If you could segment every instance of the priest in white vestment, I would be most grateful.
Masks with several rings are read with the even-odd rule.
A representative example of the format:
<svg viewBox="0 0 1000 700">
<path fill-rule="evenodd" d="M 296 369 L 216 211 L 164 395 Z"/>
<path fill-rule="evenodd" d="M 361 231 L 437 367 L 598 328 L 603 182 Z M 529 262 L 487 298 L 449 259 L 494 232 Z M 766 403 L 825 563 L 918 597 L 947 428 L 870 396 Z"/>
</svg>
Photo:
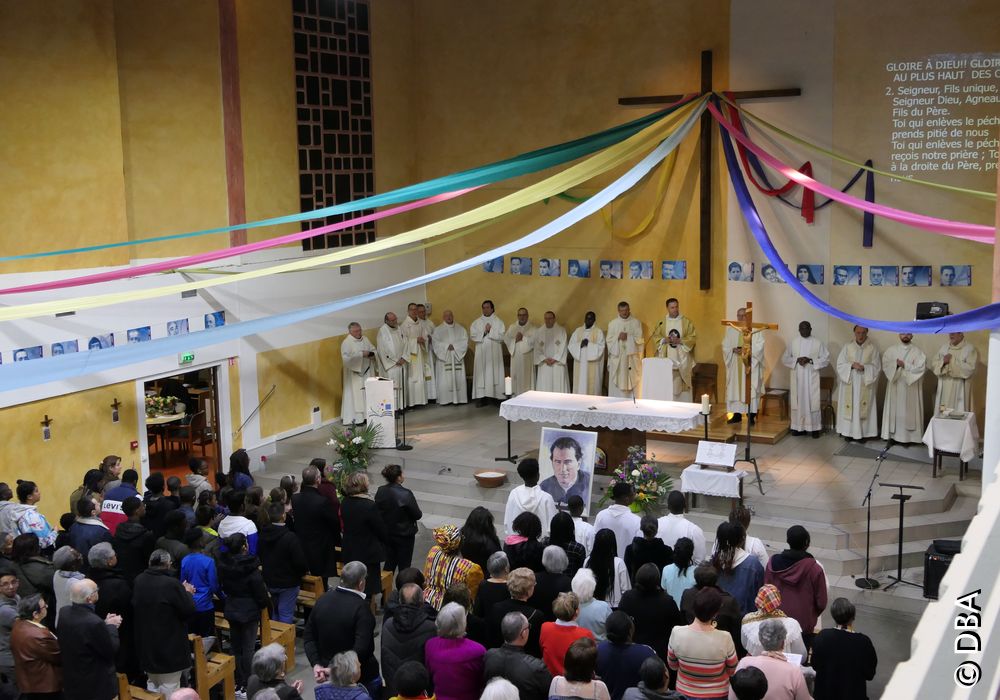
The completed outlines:
<svg viewBox="0 0 1000 700">
<path fill-rule="evenodd" d="M 679 313 L 679 301 L 675 298 L 669 298 L 666 302 L 667 313 L 663 320 L 659 323 L 654 337 L 658 337 L 657 348 L 657 356 L 662 357 L 668 357 L 667 347 L 677 350 L 674 354 L 691 356 L 691 362 L 693 366 L 693 353 L 696 343 L 696 330 L 692 321 Z M 673 341 L 671 337 L 671 331 L 676 331 Z"/>
<path fill-rule="evenodd" d="M 887 383 L 883 409 L 881 437 L 891 443 L 921 443 L 923 433 L 923 394 L 922 389 L 923 379 L 926 369 L 926 357 L 923 351 L 912 344 L 912 333 L 900 333 L 900 342 L 889 347 L 882 356 L 882 369 L 887 379 Z"/>
<path fill-rule="evenodd" d="M 429 401 L 436 401 L 437 397 L 437 391 L 435 377 L 435 355 L 433 349 L 433 335 L 435 328 L 435 324 L 427 316 L 427 309 L 425 304 L 417 304 L 417 312 L 418 318 L 423 328 L 424 337 L 427 339 L 428 347 L 425 353 L 426 360 L 425 364 L 426 396 Z"/>
<path fill-rule="evenodd" d="M 535 331 L 535 340 L 534 361 L 537 368 L 536 383 L 535 388 L 540 391 L 570 393 L 570 386 L 567 365 L 567 334 L 565 328 L 557 324 L 554 312 L 546 311 L 544 315 L 544 326 Z"/>
<path fill-rule="evenodd" d="M 361 424 L 367 421 L 363 388 L 365 379 L 374 375 L 372 371 L 372 363 L 375 356 L 375 348 L 363 334 L 361 324 L 352 321 L 348 328 L 349 334 L 341 344 L 342 368 L 342 401 L 341 420 L 344 425 Z"/>
<path fill-rule="evenodd" d="M 807 432 L 811 433 L 813 438 L 819 438 L 823 427 L 820 402 L 820 371 L 829 365 L 830 358 L 826 345 L 811 335 L 811 325 L 807 320 L 799 323 L 800 336 L 794 339 L 783 353 L 782 362 L 790 371 L 790 412 L 791 418 L 790 431 L 792 435 L 802 435 Z"/>
<path fill-rule="evenodd" d="M 633 398 L 641 391 L 641 363 L 644 347 L 644 341 L 641 321 L 631 316 L 629 304 L 623 301 L 618 304 L 618 316 L 609 323 L 606 341 L 608 354 L 609 396 Z"/>
<path fill-rule="evenodd" d="M 658 349 L 658 356 L 669 359 L 673 362 L 672 373 L 673 401 L 692 402 L 692 379 L 694 363 L 692 354 L 684 349 L 679 331 L 671 328 L 668 332 L 667 343 Z"/>
<path fill-rule="evenodd" d="M 523 307 L 517 310 L 517 322 L 508 327 L 504 335 L 504 342 L 510 355 L 510 372 L 513 395 L 517 395 L 535 389 L 534 337 L 537 329 L 529 321 L 529 314 L 527 309 Z"/>
<path fill-rule="evenodd" d="M 584 325 L 577 328 L 573 333 L 569 341 L 568 349 L 574 360 L 573 383 L 573 393 L 582 394 L 601 395 L 603 382 L 603 362 L 605 350 L 605 337 L 603 331 L 596 326 L 596 314 L 589 310 L 585 315 Z"/>
<path fill-rule="evenodd" d="M 495 314 L 493 302 L 487 299 L 482 305 L 482 315 L 471 324 L 469 334 L 474 346 L 473 399 L 477 399 L 480 406 L 484 406 L 490 398 L 501 400 L 504 398 L 504 381 L 503 342 L 505 325 Z"/>
<path fill-rule="evenodd" d="M 387 312 L 384 317 L 384 322 L 377 333 L 376 344 L 379 375 L 393 381 L 397 399 L 397 407 L 405 407 L 404 388 L 404 368 L 408 363 L 408 354 L 406 350 L 406 342 L 398 326 L 397 316 L 392 312 Z"/>
<path fill-rule="evenodd" d="M 465 367 L 465 357 L 468 347 L 468 335 L 464 327 L 454 322 L 452 310 L 445 310 L 443 314 L 443 323 L 435 328 L 433 337 L 432 348 L 436 358 L 435 370 L 437 403 L 440 405 L 468 403 L 468 398 Z"/>
<path fill-rule="evenodd" d="M 975 371 L 978 360 L 978 351 L 965 338 L 964 333 L 949 333 L 949 343 L 942 346 L 935 355 L 931 367 L 938 380 L 934 406 L 937 412 L 942 406 L 950 410 L 967 412 L 973 410 L 971 378 Z"/>
<path fill-rule="evenodd" d="M 854 340 L 844 346 L 838 356 L 836 368 L 838 378 L 837 423 L 837 432 L 850 441 L 878 436 L 876 401 L 877 382 L 881 367 L 880 353 L 874 342 L 868 339 L 868 328 L 856 325 L 854 329 Z"/>
<path fill-rule="evenodd" d="M 727 411 L 734 414 L 728 419 L 729 424 L 741 422 L 743 413 L 749 413 L 750 426 L 754 424 L 758 408 L 759 401 L 764 389 L 763 373 L 764 363 L 764 338 L 761 332 L 752 333 L 750 342 L 751 346 L 749 355 L 744 356 L 744 334 L 738 329 L 727 325 L 722 345 L 724 362 L 726 369 L 726 391 Z M 745 366 L 749 361 L 751 371 L 750 382 L 750 406 L 746 404 Z M 746 309 L 741 307 L 737 312 L 737 321 L 741 323 L 745 321 Z"/>
<path fill-rule="evenodd" d="M 417 315 L 417 307 L 416 303 L 409 303 L 407 309 L 407 316 L 402 322 L 400 329 L 406 345 L 407 364 L 407 382 L 406 405 L 408 407 L 427 404 L 426 390 L 427 370 L 429 360 L 428 351 L 429 340 L 425 334 L 424 327 Z"/>
</svg>

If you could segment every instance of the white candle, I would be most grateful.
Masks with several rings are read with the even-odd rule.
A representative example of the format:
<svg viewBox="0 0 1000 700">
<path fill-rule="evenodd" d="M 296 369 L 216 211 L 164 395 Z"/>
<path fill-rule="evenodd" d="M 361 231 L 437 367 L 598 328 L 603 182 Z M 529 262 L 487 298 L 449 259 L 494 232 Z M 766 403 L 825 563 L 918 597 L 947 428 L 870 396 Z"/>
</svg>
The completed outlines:
<svg viewBox="0 0 1000 700">
<path fill-rule="evenodd" d="M 704 393 L 701 397 L 701 406 L 702 404 L 701 412 L 707 415 L 710 411 L 709 395 Z"/>
<path fill-rule="evenodd" d="M 510 376 L 506 376 L 504 382 L 504 391 L 506 395 L 510 395 L 513 393 L 512 380 Z"/>
</svg>

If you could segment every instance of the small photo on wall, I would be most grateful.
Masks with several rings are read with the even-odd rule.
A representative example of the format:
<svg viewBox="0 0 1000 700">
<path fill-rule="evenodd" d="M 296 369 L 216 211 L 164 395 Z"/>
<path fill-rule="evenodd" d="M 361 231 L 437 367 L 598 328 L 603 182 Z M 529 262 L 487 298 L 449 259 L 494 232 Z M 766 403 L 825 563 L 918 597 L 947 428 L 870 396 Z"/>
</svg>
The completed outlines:
<svg viewBox="0 0 1000 700">
<path fill-rule="evenodd" d="M 687 279 L 686 260 L 666 260 L 661 262 L 661 280 L 683 280 Z"/>
<path fill-rule="evenodd" d="M 151 326 L 145 326 L 143 327 L 135 328 L 127 330 L 127 344 L 134 344 L 144 342 L 148 342 L 151 338 Z"/>
<path fill-rule="evenodd" d="M 75 339 L 53 343 L 51 344 L 50 349 L 51 356 L 55 356 L 74 353 L 78 352 L 78 340 Z"/>
<path fill-rule="evenodd" d="M 929 287 L 931 284 L 931 266 L 901 266 L 900 278 L 901 286 L 908 287 Z"/>
<path fill-rule="evenodd" d="M 113 334 L 108 334 L 104 335 L 92 336 L 88 342 L 88 350 L 99 350 L 114 347 L 115 343 Z"/>
<path fill-rule="evenodd" d="M 764 280 L 769 283 L 777 283 L 784 284 L 785 280 L 781 276 L 777 269 L 769 263 L 762 266 L 762 276 Z"/>
<path fill-rule="evenodd" d="M 205 329 L 208 329 L 225 326 L 225 311 L 216 311 L 218 312 L 209 313 L 204 316 Z"/>
<path fill-rule="evenodd" d="M 545 277 L 559 277 L 561 274 L 561 270 L 560 259 L 546 258 L 539 258 L 538 267 L 539 275 Z"/>
<path fill-rule="evenodd" d="M 524 257 L 512 256 L 510 260 L 510 274 L 515 275 L 532 275 L 532 258 L 528 257 Z"/>
<path fill-rule="evenodd" d="M 13 351 L 13 363 L 21 362 L 29 360 L 40 359 L 43 353 L 41 345 L 40 345 L 17 349 Z"/>
<path fill-rule="evenodd" d="M 972 282 L 972 266 L 968 265 L 942 265 L 940 268 L 940 286 L 971 286 Z"/>
<path fill-rule="evenodd" d="M 824 285 L 825 269 L 823 265 L 807 264 L 798 264 L 796 270 L 796 277 L 800 283 L 814 285 Z"/>
<path fill-rule="evenodd" d="M 504 269 L 504 257 L 499 257 L 487 261 L 482 264 L 482 267 L 485 272 L 492 273 L 503 273 Z"/>
<path fill-rule="evenodd" d="M 629 279 L 647 279 L 652 280 L 652 261 L 631 261 L 629 264 Z"/>
<path fill-rule="evenodd" d="M 572 278 L 590 278 L 590 260 L 586 260 L 570 259 L 568 262 L 568 276 Z"/>
<path fill-rule="evenodd" d="M 899 280 L 899 268 L 896 266 L 869 266 L 869 286 L 879 287 L 898 286 Z"/>
<path fill-rule="evenodd" d="M 733 261 L 729 263 L 727 270 L 727 277 L 729 281 L 740 282 L 752 282 L 754 279 L 754 262 L 745 262 Z"/>
<path fill-rule="evenodd" d="M 861 281 L 862 269 L 860 265 L 835 265 L 833 269 L 833 286 L 861 286 Z"/>
<path fill-rule="evenodd" d="M 599 268 L 599 277 L 602 279 L 622 279 L 622 271 L 623 265 L 621 260 L 601 260 Z"/>
<path fill-rule="evenodd" d="M 598 436 L 596 432 L 572 430 L 546 427 L 541 432 L 538 461 L 541 489 L 551 495 L 557 507 L 563 509 L 567 509 L 569 497 L 580 495 L 584 502 L 585 514 L 589 513 L 591 491 L 593 484 L 593 474 Z"/>
<path fill-rule="evenodd" d="M 175 336 L 184 335 L 189 333 L 189 320 L 186 318 L 168 321 L 166 329 L 167 331 L 167 336 Z"/>
</svg>

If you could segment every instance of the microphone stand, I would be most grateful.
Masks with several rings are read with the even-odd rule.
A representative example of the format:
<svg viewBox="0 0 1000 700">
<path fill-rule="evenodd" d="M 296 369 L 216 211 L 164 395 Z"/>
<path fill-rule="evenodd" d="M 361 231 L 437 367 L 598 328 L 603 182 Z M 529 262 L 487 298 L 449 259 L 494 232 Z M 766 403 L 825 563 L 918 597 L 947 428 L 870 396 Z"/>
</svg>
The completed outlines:
<svg viewBox="0 0 1000 700">
<path fill-rule="evenodd" d="M 402 424 L 402 435 L 401 440 L 397 441 L 396 449 L 400 451 L 405 451 L 412 450 L 413 446 L 406 443 L 406 427 L 405 418 L 407 399 L 407 390 L 408 378 L 407 367 L 408 363 L 404 363 L 402 366 L 403 384 L 402 388 L 403 404 L 400 408 L 400 412 Z"/>
<path fill-rule="evenodd" d="M 865 565 L 865 576 L 862 578 L 856 578 L 854 582 L 857 587 L 869 590 L 879 589 L 880 583 L 869 575 L 870 551 L 871 520 L 872 498 L 874 486 L 879 476 L 879 470 L 890 448 L 888 444 L 876 458 L 875 463 L 875 470 L 866 495 L 861 505 L 867 504 L 866 552 Z"/>
</svg>

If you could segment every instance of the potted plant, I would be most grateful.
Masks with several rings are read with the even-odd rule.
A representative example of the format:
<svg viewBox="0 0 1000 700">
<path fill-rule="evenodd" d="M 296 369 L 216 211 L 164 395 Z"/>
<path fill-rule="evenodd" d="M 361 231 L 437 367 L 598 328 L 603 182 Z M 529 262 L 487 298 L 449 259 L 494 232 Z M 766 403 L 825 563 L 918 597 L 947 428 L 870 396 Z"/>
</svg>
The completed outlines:
<svg viewBox="0 0 1000 700">
<path fill-rule="evenodd" d="M 610 499 L 610 494 L 615 484 L 621 482 L 631 484 L 635 493 L 635 498 L 629 509 L 636 513 L 654 513 L 661 498 L 672 490 L 672 481 L 670 476 L 660 470 L 654 454 L 647 456 L 644 446 L 634 445 L 627 449 L 628 457 L 611 473 L 611 481 L 600 502 L 602 508 Z"/>
<path fill-rule="evenodd" d="M 371 452 L 381 433 L 381 426 L 374 424 L 367 424 L 363 427 L 355 426 L 342 426 L 334 427 L 331 431 L 331 438 L 326 445 L 333 447 L 336 454 L 333 462 L 327 465 L 324 476 L 328 481 L 333 482 L 342 493 L 342 484 L 348 475 L 357 471 L 367 470 L 371 460 Z"/>
</svg>

